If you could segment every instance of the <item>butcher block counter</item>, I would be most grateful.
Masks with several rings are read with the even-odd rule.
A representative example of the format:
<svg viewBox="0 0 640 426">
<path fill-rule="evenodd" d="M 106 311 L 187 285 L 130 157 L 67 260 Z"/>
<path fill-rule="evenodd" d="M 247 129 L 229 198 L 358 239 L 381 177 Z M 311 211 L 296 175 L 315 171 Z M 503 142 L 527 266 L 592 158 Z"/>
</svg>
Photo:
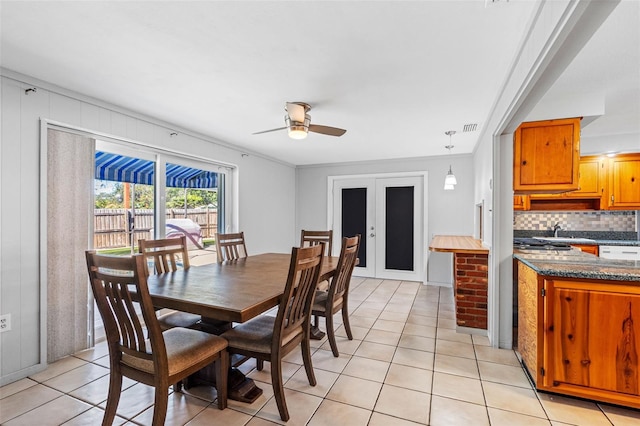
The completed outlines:
<svg viewBox="0 0 640 426">
<path fill-rule="evenodd" d="M 461 236 L 435 235 L 428 249 L 432 251 L 442 252 L 465 253 L 481 253 L 488 254 L 489 249 L 483 246 L 481 241 L 470 236 Z"/>
<path fill-rule="evenodd" d="M 518 304 L 518 325 L 517 350 L 537 389 L 617 404 L 640 409 L 640 262 L 602 259 L 590 254 L 573 251 L 525 253 L 515 251 Z"/>
<path fill-rule="evenodd" d="M 481 334 L 485 334 L 487 329 L 487 298 L 488 276 L 488 261 L 489 249 L 483 246 L 481 241 L 470 236 L 458 236 L 436 235 L 429 246 L 429 251 L 442 252 L 451 252 L 454 257 L 453 267 L 454 285 L 454 296 L 456 311 L 456 322 L 457 326 L 475 330 L 482 330 Z"/>
</svg>

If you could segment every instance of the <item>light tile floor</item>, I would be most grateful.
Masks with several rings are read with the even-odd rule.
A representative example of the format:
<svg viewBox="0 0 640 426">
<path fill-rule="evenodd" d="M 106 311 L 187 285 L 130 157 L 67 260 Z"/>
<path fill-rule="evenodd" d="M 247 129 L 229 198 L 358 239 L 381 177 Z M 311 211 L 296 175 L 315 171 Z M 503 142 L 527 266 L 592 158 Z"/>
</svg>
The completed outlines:
<svg viewBox="0 0 640 426">
<path fill-rule="evenodd" d="M 337 315 L 340 357 L 334 359 L 327 341 L 312 341 L 314 367 L 318 384 L 309 387 L 299 353 L 295 352 L 286 357 L 283 367 L 286 398 L 291 417 L 289 425 L 452 425 L 640 425 L 640 411 L 535 392 L 512 350 L 489 348 L 487 338 L 456 333 L 453 318 L 453 296 L 450 288 L 387 280 L 365 279 L 353 277 L 350 297 L 353 341 L 349 341 Z M 108 388 L 108 357 L 105 344 L 101 343 L 94 348 L 60 360 L 42 372 L 0 388 L 0 425 L 95 425 L 101 422 Z M 255 380 L 265 393 L 251 405 L 229 400 L 229 409 L 217 410 L 215 389 L 203 386 L 170 395 L 166 425 L 199 425 L 212 424 L 261 426 L 281 423 L 271 389 L 268 362 L 262 372 L 255 371 L 255 363 L 251 361 L 242 366 L 242 370 Z M 125 378 L 116 424 L 149 425 L 152 417 L 153 389 Z"/>
</svg>

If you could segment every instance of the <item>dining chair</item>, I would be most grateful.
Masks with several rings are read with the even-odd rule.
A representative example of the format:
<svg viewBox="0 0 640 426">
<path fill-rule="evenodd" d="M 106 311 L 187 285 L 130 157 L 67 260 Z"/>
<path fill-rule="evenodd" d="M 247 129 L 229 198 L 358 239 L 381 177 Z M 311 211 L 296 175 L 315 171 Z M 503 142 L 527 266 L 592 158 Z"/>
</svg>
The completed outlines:
<svg viewBox="0 0 640 426">
<path fill-rule="evenodd" d="M 331 281 L 328 291 L 317 290 L 315 296 L 312 308 L 312 314 L 314 317 L 314 327 L 318 328 L 318 317 L 325 317 L 326 330 L 331 349 L 334 357 L 338 357 L 339 353 L 336 342 L 333 320 L 333 315 L 339 311 L 342 311 L 343 324 L 349 341 L 353 339 L 349 321 L 348 308 L 348 299 L 350 282 L 354 267 L 357 260 L 360 241 L 360 234 L 353 237 L 343 237 L 341 250 L 336 271 Z"/>
<path fill-rule="evenodd" d="M 291 259 L 288 276 L 276 316 L 262 315 L 237 326 L 221 335 L 230 343 L 228 349 L 230 353 L 256 358 L 258 370 L 262 370 L 265 360 L 270 362 L 272 384 L 275 398 L 280 416 L 284 422 L 290 419 L 285 399 L 282 374 L 282 358 L 300 345 L 309 385 L 316 386 L 316 380 L 312 366 L 309 338 L 311 306 L 323 261 L 322 244 L 312 247 L 292 249 Z"/>
<path fill-rule="evenodd" d="M 217 260 L 220 263 L 224 261 L 235 260 L 246 257 L 248 256 L 243 232 L 235 233 L 222 234 L 216 233 L 215 237 L 216 241 Z"/>
<path fill-rule="evenodd" d="M 331 256 L 332 252 L 332 246 L 333 232 L 332 230 L 324 231 L 311 231 L 302 229 L 301 234 L 301 238 L 300 247 L 303 247 L 316 245 L 322 242 L 325 243 L 326 251 L 324 254 L 327 256 Z"/>
<path fill-rule="evenodd" d="M 112 425 L 120 398 L 123 376 L 138 381 L 155 388 L 153 425 L 163 425 L 166 416 L 169 386 L 174 385 L 174 390 L 180 391 L 180 381 L 210 364 L 215 363 L 218 409 L 224 409 L 227 405 L 227 379 L 229 362 L 226 339 L 193 329 L 173 328 L 163 332 L 157 320 L 147 284 L 147 271 L 145 257 L 140 254 L 129 256 L 113 256 L 99 255 L 92 251 L 86 251 L 86 258 L 92 291 L 104 324 L 109 353 L 110 377 L 107 402 L 102 425 Z M 146 337 L 139 315 L 136 311 L 136 301 L 139 305 L 147 333 Z"/>
<path fill-rule="evenodd" d="M 180 264 L 185 270 L 190 268 L 186 235 L 178 237 L 152 240 L 142 239 L 138 240 L 138 247 L 139 253 L 143 254 L 147 259 L 153 261 L 154 269 L 156 274 L 175 272 Z M 178 311 L 174 311 L 162 315 L 158 317 L 162 329 L 167 330 L 175 327 L 196 328 L 201 320 L 200 315 Z M 146 264 L 148 273 L 148 263 L 144 263 Z"/>
<path fill-rule="evenodd" d="M 145 254 L 145 257 L 153 260 L 154 267 L 157 274 L 177 271 L 180 263 L 183 269 L 189 269 L 190 265 L 189 260 L 186 235 L 174 238 L 156 239 L 139 239 L 138 244 L 139 253 Z"/>
</svg>

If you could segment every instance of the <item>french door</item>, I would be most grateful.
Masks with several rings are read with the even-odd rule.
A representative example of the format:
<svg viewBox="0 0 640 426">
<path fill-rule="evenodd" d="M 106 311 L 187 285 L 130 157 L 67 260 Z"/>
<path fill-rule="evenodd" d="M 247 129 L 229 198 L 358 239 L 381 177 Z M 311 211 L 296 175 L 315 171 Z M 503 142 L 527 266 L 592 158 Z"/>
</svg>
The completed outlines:
<svg viewBox="0 0 640 426">
<path fill-rule="evenodd" d="M 362 240 L 359 255 L 359 263 L 354 272 L 358 276 L 417 281 L 423 281 L 423 268 L 424 184 L 424 176 L 396 177 L 364 177 L 337 179 L 333 181 L 333 213 L 334 247 L 340 247 L 340 241 L 343 236 L 362 235 Z"/>
</svg>

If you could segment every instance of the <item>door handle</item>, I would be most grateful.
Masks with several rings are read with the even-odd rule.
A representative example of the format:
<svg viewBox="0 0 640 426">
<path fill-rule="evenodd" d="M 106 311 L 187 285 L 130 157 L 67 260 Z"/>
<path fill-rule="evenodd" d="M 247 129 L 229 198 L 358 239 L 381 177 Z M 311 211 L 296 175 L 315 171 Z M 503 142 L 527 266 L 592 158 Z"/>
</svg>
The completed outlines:
<svg viewBox="0 0 640 426">
<path fill-rule="evenodd" d="M 375 234 L 374 233 L 370 233 L 369 237 L 370 236 L 371 237 L 375 237 Z"/>
</svg>

